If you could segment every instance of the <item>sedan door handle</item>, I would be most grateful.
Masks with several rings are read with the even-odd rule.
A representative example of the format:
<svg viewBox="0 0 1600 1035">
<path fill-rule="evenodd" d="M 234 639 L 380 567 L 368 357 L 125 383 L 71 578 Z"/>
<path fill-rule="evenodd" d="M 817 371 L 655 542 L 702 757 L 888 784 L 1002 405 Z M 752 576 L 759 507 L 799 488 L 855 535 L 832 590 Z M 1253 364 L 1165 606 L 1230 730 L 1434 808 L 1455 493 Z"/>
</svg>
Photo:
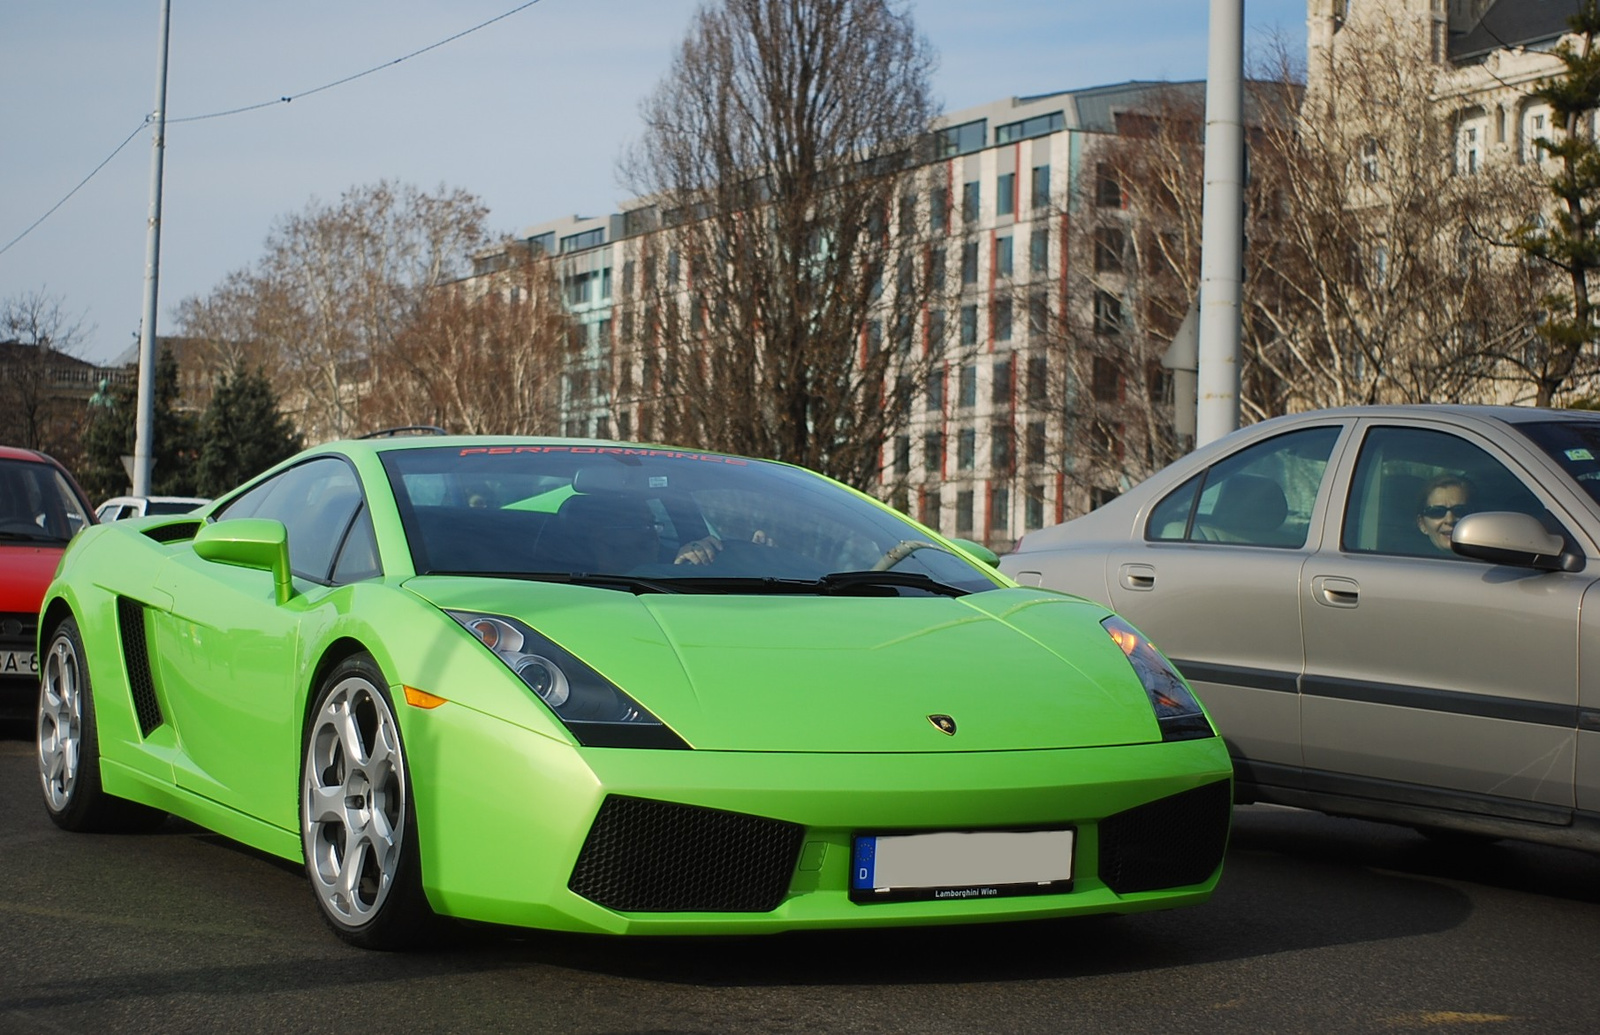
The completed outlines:
<svg viewBox="0 0 1600 1035">
<path fill-rule="evenodd" d="M 1315 599 L 1326 606 L 1345 608 L 1355 608 L 1359 602 L 1359 585 L 1355 580 L 1341 577 L 1317 576 L 1312 579 L 1312 592 Z"/>
<path fill-rule="evenodd" d="M 1156 574 L 1154 566 L 1146 564 L 1125 563 L 1119 567 L 1119 582 L 1123 588 L 1138 591 L 1151 591 L 1154 587 Z"/>
</svg>

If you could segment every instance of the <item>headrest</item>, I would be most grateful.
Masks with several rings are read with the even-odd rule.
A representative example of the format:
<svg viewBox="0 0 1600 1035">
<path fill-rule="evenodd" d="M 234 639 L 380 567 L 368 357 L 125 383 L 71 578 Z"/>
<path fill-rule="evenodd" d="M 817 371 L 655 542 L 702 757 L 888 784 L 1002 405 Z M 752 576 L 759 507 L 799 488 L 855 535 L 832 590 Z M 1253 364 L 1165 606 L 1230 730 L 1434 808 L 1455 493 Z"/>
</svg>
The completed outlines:
<svg viewBox="0 0 1600 1035">
<path fill-rule="evenodd" d="M 1224 483 L 1212 517 L 1230 528 L 1243 530 L 1270 531 L 1277 529 L 1286 518 L 1288 509 L 1282 489 L 1272 479 L 1261 476 L 1240 474 L 1228 478 Z"/>
<path fill-rule="evenodd" d="M 568 526 L 581 525 L 587 530 L 598 531 L 616 529 L 639 530 L 654 528 L 654 515 L 642 497 L 620 494 L 581 494 L 571 496 L 561 503 L 556 519 Z"/>
</svg>

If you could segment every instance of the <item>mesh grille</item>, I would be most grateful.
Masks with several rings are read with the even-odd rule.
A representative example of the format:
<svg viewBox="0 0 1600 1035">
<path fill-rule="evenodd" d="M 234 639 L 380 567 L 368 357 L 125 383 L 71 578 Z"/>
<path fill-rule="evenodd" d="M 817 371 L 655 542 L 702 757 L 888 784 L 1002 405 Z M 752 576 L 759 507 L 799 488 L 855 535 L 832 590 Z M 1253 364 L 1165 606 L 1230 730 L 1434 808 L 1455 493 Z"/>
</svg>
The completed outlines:
<svg viewBox="0 0 1600 1035">
<path fill-rule="evenodd" d="M 143 604 L 127 598 L 118 598 L 118 617 L 128 680 L 142 736 L 146 737 L 163 722 L 163 716 L 155 692 L 146 640 Z"/>
<path fill-rule="evenodd" d="M 0 643 L 5 643 L 8 649 L 32 649 L 37 629 L 37 614 L 30 612 L 0 612 Z"/>
<path fill-rule="evenodd" d="M 201 522 L 180 522 L 171 524 L 167 524 L 144 530 L 146 536 L 158 542 L 165 543 L 190 540 L 194 538 L 201 526 Z"/>
<path fill-rule="evenodd" d="M 1118 895 L 1201 883 L 1209 878 L 1223 859 L 1231 811 L 1231 791 L 1228 781 L 1219 781 L 1112 815 L 1099 823 L 1099 871 L 1101 879 Z"/>
<path fill-rule="evenodd" d="M 805 828 L 787 822 L 705 808 L 611 795 L 605 800 L 588 835 L 569 883 L 570 890 L 607 908 L 625 912 L 767 912 L 779 905 L 789 888 Z"/>
</svg>

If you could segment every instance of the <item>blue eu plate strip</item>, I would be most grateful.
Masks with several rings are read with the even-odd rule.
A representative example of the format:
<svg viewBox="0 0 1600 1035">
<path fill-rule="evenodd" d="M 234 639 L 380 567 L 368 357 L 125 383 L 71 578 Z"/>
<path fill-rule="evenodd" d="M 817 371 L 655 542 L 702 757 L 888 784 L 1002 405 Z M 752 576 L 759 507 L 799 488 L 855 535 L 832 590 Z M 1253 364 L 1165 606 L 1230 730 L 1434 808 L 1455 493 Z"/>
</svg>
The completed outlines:
<svg viewBox="0 0 1600 1035">
<path fill-rule="evenodd" d="M 858 890 L 869 890 L 875 887 L 875 867 L 876 837 L 857 837 L 855 841 L 852 868 L 852 888 Z"/>
</svg>

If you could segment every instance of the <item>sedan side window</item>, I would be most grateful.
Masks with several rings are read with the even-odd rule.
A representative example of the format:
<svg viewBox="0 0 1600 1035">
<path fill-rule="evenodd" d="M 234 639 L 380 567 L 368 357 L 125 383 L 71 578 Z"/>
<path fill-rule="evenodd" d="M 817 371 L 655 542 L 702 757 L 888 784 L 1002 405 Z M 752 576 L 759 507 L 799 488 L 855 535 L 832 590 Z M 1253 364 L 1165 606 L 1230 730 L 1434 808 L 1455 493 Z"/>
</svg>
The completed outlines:
<svg viewBox="0 0 1600 1035">
<path fill-rule="evenodd" d="M 1223 459 L 1170 493 L 1153 509 L 1146 530 L 1146 540 L 1227 543 L 1252 546 L 1303 547 L 1307 539 L 1312 512 L 1325 475 L 1332 450 L 1342 430 L 1338 424 L 1302 430 L 1268 439 Z"/>
<path fill-rule="evenodd" d="M 1366 434 L 1358 459 L 1344 521 L 1341 546 L 1345 551 L 1466 560 L 1451 550 L 1450 537 L 1457 520 L 1476 511 L 1510 511 L 1536 516 L 1551 532 L 1570 538 L 1521 479 L 1485 450 L 1456 434 L 1413 427 L 1375 427 Z"/>
<path fill-rule="evenodd" d="M 219 520 L 250 517 L 277 519 L 287 527 L 291 569 L 295 575 L 325 583 L 329 581 L 334 556 L 363 500 L 355 472 L 341 459 L 326 457 L 300 464 L 257 486 L 227 506 L 219 515 Z"/>
</svg>

